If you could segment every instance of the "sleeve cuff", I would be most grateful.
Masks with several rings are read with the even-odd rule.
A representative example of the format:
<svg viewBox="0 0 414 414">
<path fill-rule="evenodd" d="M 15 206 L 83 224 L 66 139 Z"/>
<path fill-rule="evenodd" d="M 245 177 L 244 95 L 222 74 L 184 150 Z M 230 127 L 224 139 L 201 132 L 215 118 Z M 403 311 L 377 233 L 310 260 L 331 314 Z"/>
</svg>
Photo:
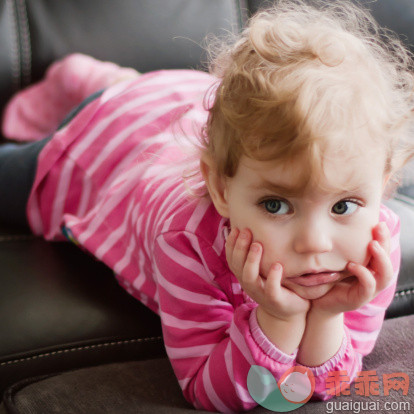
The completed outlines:
<svg viewBox="0 0 414 414">
<path fill-rule="evenodd" d="M 297 356 L 298 348 L 290 355 L 286 354 L 274 345 L 266 336 L 261 329 L 258 323 L 257 318 L 257 306 L 252 311 L 250 315 L 249 321 L 251 333 L 253 338 L 266 355 L 278 362 L 285 364 L 288 364 L 294 362 Z"/>
<path fill-rule="evenodd" d="M 317 366 L 307 366 L 305 367 L 309 368 L 315 377 L 322 375 L 330 371 L 334 370 L 334 369 L 344 357 L 348 344 L 348 336 L 345 327 L 343 337 L 341 345 L 339 349 L 336 354 L 327 361 L 321 365 Z M 304 366 L 306 365 L 301 364 L 300 365 Z"/>
</svg>

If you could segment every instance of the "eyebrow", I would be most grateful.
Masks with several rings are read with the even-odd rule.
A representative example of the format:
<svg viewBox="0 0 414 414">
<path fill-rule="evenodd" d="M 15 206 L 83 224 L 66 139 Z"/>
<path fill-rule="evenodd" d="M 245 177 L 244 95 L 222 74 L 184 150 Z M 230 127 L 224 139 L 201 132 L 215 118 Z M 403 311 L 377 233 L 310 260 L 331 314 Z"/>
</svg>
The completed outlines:
<svg viewBox="0 0 414 414">
<path fill-rule="evenodd" d="M 304 190 L 305 186 L 286 186 L 263 179 L 259 184 L 255 183 L 248 186 L 250 189 L 259 190 L 265 189 L 281 194 L 292 197 L 294 197 L 302 194 Z M 359 186 L 357 186 L 347 189 L 339 189 L 326 191 L 333 195 L 340 195 L 346 193 L 356 192 L 361 190 Z"/>
<path fill-rule="evenodd" d="M 273 183 L 267 180 L 262 180 L 259 184 L 255 183 L 250 185 L 249 188 L 252 189 L 258 190 L 265 189 L 276 192 L 277 193 L 281 193 L 288 196 L 296 196 L 303 192 L 303 186 L 294 186 L 292 187 L 284 186 L 280 184 Z"/>
</svg>

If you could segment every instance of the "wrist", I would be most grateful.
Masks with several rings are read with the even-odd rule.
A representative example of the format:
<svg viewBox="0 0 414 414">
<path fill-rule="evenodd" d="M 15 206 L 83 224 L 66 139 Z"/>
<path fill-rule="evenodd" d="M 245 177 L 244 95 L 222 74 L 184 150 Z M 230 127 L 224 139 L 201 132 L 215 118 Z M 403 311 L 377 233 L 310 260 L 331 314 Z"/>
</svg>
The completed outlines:
<svg viewBox="0 0 414 414">
<path fill-rule="evenodd" d="M 324 309 L 311 308 L 307 315 L 306 328 L 298 350 L 297 361 L 301 364 L 307 366 L 318 366 L 324 363 L 334 356 L 340 348 L 343 340 L 344 332 L 344 314 L 332 312 Z"/>
<path fill-rule="evenodd" d="M 261 318 L 274 322 L 272 321 L 277 321 L 281 323 L 292 324 L 300 323 L 306 321 L 306 318 L 307 312 L 299 313 L 294 314 L 286 316 L 279 315 L 272 313 L 268 312 L 263 306 L 259 305 L 258 304 L 257 311 L 257 315 L 261 314 Z"/>
<path fill-rule="evenodd" d="M 326 308 L 322 308 L 315 306 L 312 304 L 310 309 L 308 313 L 308 318 L 315 317 L 319 319 L 341 319 L 343 316 L 344 312 L 335 310 L 331 310 Z"/>
<path fill-rule="evenodd" d="M 306 316 L 309 310 L 309 309 L 305 311 L 301 312 L 298 312 L 290 314 L 279 314 L 274 312 L 270 312 L 263 306 L 259 304 L 257 309 L 263 316 L 264 317 L 271 319 L 271 318 L 276 319 L 279 321 L 289 323 L 298 323 L 302 321 L 306 320 Z"/>
<path fill-rule="evenodd" d="M 259 305 L 256 311 L 257 322 L 261 330 L 268 339 L 277 347 L 286 354 L 290 355 L 298 348 L 304 333 L 306 325 L 306 313 L 293 315 L 287 318 L 280 318 L 267 312 L 263 307 Z"/>
</svg>

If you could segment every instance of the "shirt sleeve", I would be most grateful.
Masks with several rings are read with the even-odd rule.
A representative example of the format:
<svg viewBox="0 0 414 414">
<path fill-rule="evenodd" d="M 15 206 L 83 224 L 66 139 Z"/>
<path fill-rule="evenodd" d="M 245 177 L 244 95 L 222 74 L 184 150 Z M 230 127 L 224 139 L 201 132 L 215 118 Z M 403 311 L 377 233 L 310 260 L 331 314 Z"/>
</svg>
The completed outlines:
<svg viewBox="0 0 414 414">
<path fill-rule="evenodd" d="M 252 365 L 259 365 L 268 369 L 277 380 L 289 368 L 294 365 L 297 351 L 291 355 L 285 354 L 269 341 L 261 331 L 255 318 L 256 302 L 247 302 L 234 307 L 229 299 L 227 290 L 217 285 L 215 275 L 223 273 L 225 268 L 217 254 L 209 244 L 191 233 L 183 232 L 167 232 L 157 237 L 154 248 L 154 259 L 158 301 L 165 347 L 175 373 L 186 399 L 198 409 L 225 412 L 238 412 L 253 409 L 257 404 L 248 393 L 247 382 L 248 372 Z"/>
<path fill-rule="evenodd" d="M 393 268 L 393 278 L 388 286 L 383 290 L 369 303 L 354 311 L 344 313 L 344 336 L 341 347 L 333 357 L 320 366 L 314 367 L 309 367 L 315 378 L 315 389 L 312 399 L 326 400 L 341 392 L 341 389 L 352 383 L 362 369 L 362 359 L 372 351 L 374 347 L 382 326 L 386 310 L 394 298 L 400 266 L 401 256 L 400 241 L 400 221 L 398 216 L 385 206 L 381 206 L 380 221 L 386 222 L 391 234 L 391 241 L 390 256 Z M 344 383 L 337 382 L 337 388 L 332 387 L 332 380 L 335 376 Z M 343 371 L 338 374 L 334 371 Z"/>
</svg>

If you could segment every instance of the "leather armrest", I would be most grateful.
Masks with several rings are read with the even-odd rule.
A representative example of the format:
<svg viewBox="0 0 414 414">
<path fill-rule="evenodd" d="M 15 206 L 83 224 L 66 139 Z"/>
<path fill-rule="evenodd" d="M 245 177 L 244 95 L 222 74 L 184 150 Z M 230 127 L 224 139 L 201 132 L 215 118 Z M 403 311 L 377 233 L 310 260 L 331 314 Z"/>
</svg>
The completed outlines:
<svg viewBox="0 0 414 414">
<path fill-rule="evenodd" d="M 68 242 L 51 243 L 31 235 L 15 234 L 0 232 L 0 261 L 1 265 L 0 280 L 1 285 L 0 296 L 0 391 L 7 385 L 26 377 L 115 361 L 136 360 L 165 356 L 159 317 L 131 296 L 117 283 L 112 271 L 103 264 Z"/>
<path fill-rule="evenodd" d="M 401 231 L 401 235 L 400 239 L 402 259 L 396 293 L 393 301 L 386 313 L 386 318 L 408 315 L 414 313 L 414 241 L 413 237 L 414 221 L 414 199 L 401 193 L 397 193 L 394 198 L 384 203 L 400 217 Z M 405 189 L 402 191 L 414 191 L 414 186 Z"/>
</svg>

